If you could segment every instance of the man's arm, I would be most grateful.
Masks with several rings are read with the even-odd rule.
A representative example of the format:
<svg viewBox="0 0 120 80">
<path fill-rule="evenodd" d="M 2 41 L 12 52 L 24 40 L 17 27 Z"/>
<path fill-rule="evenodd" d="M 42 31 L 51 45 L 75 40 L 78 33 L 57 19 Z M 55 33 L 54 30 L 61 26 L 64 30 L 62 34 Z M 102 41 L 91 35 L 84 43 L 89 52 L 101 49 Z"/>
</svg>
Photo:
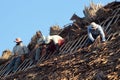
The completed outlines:
<svg viewBox="0 0 120 80">
<path fill-rule="evenodd" d="M 100 35 L 101 35 L 103 43 L 105 40 L 106 42 L 105 35 L 105 34 L 101 26 L 98 26 L 98 30 L 100 31 Z"/>
<path fill-rule="evenodd" d="M 15 45 L 12 52 L 13 56 L 17 56 L 18 54 L 16 51 L 16 47 Z"/>
<path fill-rule="evenodd" d="M 90 28 L 89 26 L 87 30 L 88 32 L 88 36 L 91 41 L 94 42 L 95 39 L 93 37 L 90 30 Z"/>
<path fill-rule="evenodd" d="M 25 46 L 23 46 L 23 48 L 24 54 L 28 54 L 29 53 L 29 49 Z"/>
</svg>

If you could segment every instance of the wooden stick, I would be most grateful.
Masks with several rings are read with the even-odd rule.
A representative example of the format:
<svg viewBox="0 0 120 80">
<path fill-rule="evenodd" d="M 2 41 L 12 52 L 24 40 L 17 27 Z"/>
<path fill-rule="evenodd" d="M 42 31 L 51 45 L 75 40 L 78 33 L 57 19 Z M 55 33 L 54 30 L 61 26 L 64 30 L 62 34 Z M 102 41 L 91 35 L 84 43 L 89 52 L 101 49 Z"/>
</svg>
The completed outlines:
<svg viewBox="0 0 120 80">
<path fill-rule="evenodd" d="M 83 37 L 84 36 L 80 37 L 75 45 L 71 50 L 70 53 L 72 53 L 81 41 Z"/>
</svg>

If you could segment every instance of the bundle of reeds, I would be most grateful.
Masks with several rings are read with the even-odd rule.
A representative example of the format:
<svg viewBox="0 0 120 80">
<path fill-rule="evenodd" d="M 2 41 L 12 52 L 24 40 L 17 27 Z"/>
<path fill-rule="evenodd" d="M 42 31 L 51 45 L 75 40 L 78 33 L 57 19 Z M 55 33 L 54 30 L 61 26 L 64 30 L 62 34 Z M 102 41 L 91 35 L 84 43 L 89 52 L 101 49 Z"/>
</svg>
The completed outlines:
<svg viewBox="0 0 120 80">
<path fill-rule="evenodd" d="M 62 29 L 57 25 L 53 25 L 55 26 L 51 26 L 50 29 L 50 35 L 56 35 L 60 33 Z"/>
<path fill-rule="evenodd" d="M 83 9 L 84 14 L 87 19 L 91 20 L 95 19 L 96 15 L 96 13 L 99 9 L 103 7 L 101 4 L 95 4 L 92 2 L 91 1 L 90 6 L 87 7 L 86 5 L 84 11 Z"/>
</svg>

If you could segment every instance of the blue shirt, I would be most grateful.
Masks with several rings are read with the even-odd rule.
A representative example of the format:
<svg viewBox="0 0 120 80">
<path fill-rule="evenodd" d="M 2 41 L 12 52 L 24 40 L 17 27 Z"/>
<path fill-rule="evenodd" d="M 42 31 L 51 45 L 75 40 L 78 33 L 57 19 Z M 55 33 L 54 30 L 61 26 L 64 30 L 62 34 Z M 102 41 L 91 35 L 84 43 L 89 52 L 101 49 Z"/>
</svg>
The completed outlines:
<svg viewBox="0 0 120 80">
<path fill-rule="evenodd" d="M 21 56 L 23 54 L 27 54 L 28 52 L 29 51 L 27 47 L 21 43 L 19 45 L 15 45 L 13 49 L 13 53 L 19 55 L 17 56 Z"/>
</svg>

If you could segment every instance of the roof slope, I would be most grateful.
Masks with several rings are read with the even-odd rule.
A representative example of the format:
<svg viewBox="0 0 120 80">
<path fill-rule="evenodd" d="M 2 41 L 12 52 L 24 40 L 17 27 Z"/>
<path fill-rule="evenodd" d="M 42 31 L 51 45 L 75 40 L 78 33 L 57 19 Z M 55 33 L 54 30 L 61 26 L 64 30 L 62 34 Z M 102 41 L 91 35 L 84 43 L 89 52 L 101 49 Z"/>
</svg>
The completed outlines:
<svg viewBox="0 0 120 80">
<path fill-rule="evenodd" d="M 104 9 L 98 10 L 101 12 L 97 13 L 97 15 L 97 16 L 93 21 L 100 23 L 105 29 L 107 36 L 107 40 L 106 44 L 102 44 L 100 43 L 96 45 L 96 43 L 95 43 L 89 47 L 85 47 L 84 44 L 87 36 L 86 35 L 86 27 L 88 24 L 87 22 L 86 24 L 85 18 L 81 19 L 79 19 L 83 21 L 84 22 L 80 22 L 78 21 L 66 26 L 63 31 L 60 35 L 70 41 L 68 42 L 60 49 L 61 51 L 59 55 L 54 55 L 46 60 L 43 60 L 33 67 L 25 70 L 24 71 L 20 71 L 14 74 L 3 77 L 1 77 L 1 80 L 25 80 L 119 80 L 120 78 L 120 24 L 120 2 L 112 2 L 105 6 Z M 102 14 L 100 15 L 98 15 L 100 13 Z M 70 32 L 71 30 L 72 32 L 72 33 Z M 76 35 L 75 37 L 73 36 Z M 106 10 L 107 8 L 107 12 Z"/>
</svg>

